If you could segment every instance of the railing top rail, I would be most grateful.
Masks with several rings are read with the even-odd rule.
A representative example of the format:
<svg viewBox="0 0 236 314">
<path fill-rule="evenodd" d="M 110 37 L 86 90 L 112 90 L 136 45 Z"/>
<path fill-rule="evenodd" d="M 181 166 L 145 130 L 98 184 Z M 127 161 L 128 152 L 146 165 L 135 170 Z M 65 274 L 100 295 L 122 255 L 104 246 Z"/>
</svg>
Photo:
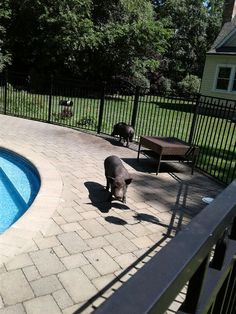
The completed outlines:
<svg viewBox="0 0 236 314">
<path fill-rule="evenodd" d="M 219 104 L 230 102 L 228 103 L 236 105 L 236 100 L 231 99 L 227 99 L 214 96 L 215 97 L 213 97 L 206 95 L 200 94 L 199 97 L 200 104 L 201 102 L 205 102 L 207 101 L 208 105 L 210 102 L 210 104 L 215 105 L 217 102 L 217 104 L 221 103 Z M 206 100 L 208 100 L 209 98 L 209 101 Z"/>
<path fill-rule="evenodd" d="M 151 313 L 154 308 L 160 313 L 165 312 L 170 304 L 175 298 L 177 294 L 192 276 L 209 253 L 211 249 L 220 237 L 224 231 L 231 223 L 236 214 L 236 179 L 210 204 L 198 215 L 173 239 L 154 257 L 104 303 L 95 311 L 96 314 L 101 313 L 125 314 L 134 313 L 138 314 Z"/>
</svg>

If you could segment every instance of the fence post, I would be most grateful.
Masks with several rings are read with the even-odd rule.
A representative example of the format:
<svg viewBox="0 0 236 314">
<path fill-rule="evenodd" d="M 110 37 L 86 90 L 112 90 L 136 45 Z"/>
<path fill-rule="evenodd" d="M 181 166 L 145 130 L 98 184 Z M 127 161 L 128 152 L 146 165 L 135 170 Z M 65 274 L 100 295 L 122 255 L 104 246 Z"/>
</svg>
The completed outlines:
<svg viewBox="0 0 236 314">
<path fill-rule="evenodd" d="M 49 102 L 48 114 L 48 118 L 47 122 L 50 123 L 51 121 L 51 114 L 52 100 L 53 84 L 53 76 L 51 73 L 50 78 L 50 87 Z"/>
<path fill-rule="evenodd" d="M 133 108 L 132 117 L 131 124 L 134 129 L 135 127 L 136 121 L 138 109 L 139 101 L 140 91 L 140 87 L 138 86 L 136 86 L 135 93 L 134 104 Z"/>
<path fill-rule="evenodd" d="M 5 74 L 5 80 L 4 84 L 5 82 L 4 95 L 4 113 L 6 116 L 7 110 L 7 93 L 8 77 L 8 73 L 6 69 Z"/>
<path fill-rule="evenodd" d="M 191 127 L 190 132 L 188 143 L 191 145 L 195 134 L 196 125 L 198 112 L 198 108 L 200 100 L 200 95 L 198 95 L 196 99 L 196 103 L 194 107 L 194 113 Z"/>
<path fill-rule="evenodd" d="M 100 134 L 102 126 L 103 115 L 104 107 L 105 99 L 106 83 L 104 83 L 102 87 L 101 97 L 100 102 L 99 113 L 98 122 L 97 133 Z"/>
</svg>

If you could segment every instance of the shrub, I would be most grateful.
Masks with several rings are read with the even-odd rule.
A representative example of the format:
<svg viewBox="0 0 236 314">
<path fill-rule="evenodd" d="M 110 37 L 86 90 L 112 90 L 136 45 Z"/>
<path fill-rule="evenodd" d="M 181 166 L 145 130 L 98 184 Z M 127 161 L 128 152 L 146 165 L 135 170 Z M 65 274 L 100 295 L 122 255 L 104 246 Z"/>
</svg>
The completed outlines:
<svg viewBox="0 0 236 314">
<path fill-rule="evenodd" d="M 160 92 L 165 92 L 169 93 L 172 92 L 172 81 L 169 79 L 165 77 L 162 77 L 159 82 L 159 88 Z"/>
<path fill-rule="evenodd" d="M 140 73 L 136 73 L 130 80 L 131 84 L 133 84 L 133 85 L 141 87 L 143 89 L 150 89 L 150 82 L 144 75 Z"/>
<path fill-rule="evenodd" d="M 80 127 L 95 127 L 96 129 L 97 125 L 97 120 L 94 116 L 90 115 L 88 115 L 83 117 L 77 122 L 77 125 Z"/>
<path fill-rule="evenodd" d="M 182 81 L 178 83 L 178 88 L 180 91 L 181 92 L 185 94 L 194 94 L 199 92 L 200 86 L 200 78 L 194 75 L 190 75 L 188 74 Z"/>
</svg>

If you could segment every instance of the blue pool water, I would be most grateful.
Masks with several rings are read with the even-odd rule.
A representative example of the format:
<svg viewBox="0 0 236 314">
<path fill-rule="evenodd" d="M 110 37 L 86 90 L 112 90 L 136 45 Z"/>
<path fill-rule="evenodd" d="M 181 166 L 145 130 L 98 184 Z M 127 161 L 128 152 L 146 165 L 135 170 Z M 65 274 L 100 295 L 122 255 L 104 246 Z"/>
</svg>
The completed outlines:
<svg viewBox="0 0 236 314">
<path fill-rule="evenodd" d="M 22 157 L 14 153 L 7 150 L 1 148 L 0 151 L 0 233 L 2 233 L 12 225 L 16 221 L 22 216 L 32 203 L 38 192 L 40 187 L 40 181 L 39 176 L 35 167 L 28 162 Z"/>
</svg>

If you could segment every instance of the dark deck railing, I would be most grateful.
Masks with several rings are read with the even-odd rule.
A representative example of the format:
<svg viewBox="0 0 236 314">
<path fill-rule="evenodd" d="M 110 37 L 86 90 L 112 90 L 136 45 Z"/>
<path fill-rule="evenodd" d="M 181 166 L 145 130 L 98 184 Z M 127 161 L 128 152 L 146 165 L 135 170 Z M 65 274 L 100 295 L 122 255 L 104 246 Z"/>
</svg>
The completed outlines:
<svg viewBox="0 0 236 314">
<path fill-rule="evenodd" d="M 216 178 L 225 184 L 229 184 L 236 176 L 236 101 L 197 95 L 152 94 L 148 91 L 132 86 L 125 86 L 101 83 L 91 83 L 72 80 L 62 80 L 51 77 L 39 83 L 34 81 L 27 75 L 10 73 L 0 75 L 0 113 L 57 124 L 69 127 L 77 128 L 105 134 L 111 134 L 113 126 L 118 122 L 123 121 L 134 126 L 135 130 L 135 140 L 139 141 L 140 136 L 144 135 L 157 136 L 173 136 L 199 146 L 199 155 L 195 165 L 200 169 Z M 65 99 L 73 101 L 73 107 L 66 107 L 60 106 L 60 101 Z"/>
<path fill-rule="evenodd" d="M 235 260 L 236 248 L 236 179 L 209 205 L 203 210 L 156 255 L 148 262 L 101 305 L 93 312 L 97 314 L 105 314 L 109 313 L 116 314 L 128 314 L 133 313 L 137 314 L 152 313 L 161 314 L 166 312 L 171 304 L 181 292 L 182 288 L 186 286 L 186 292 L 181 295 L 182 301 L 178 300 L 179 308 L 174 312 L 181 313 L 201 313 L 226 314 L 235 313 L 236 305 L 236 264 Z"/>
</svg>

